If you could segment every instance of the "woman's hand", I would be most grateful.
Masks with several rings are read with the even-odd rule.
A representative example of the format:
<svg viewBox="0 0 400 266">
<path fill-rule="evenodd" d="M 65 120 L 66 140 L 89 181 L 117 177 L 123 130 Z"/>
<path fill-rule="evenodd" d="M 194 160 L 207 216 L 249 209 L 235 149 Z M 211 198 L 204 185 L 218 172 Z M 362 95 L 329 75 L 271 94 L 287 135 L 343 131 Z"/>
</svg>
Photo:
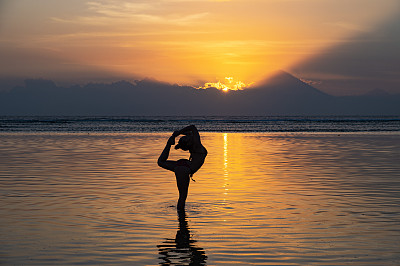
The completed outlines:
<svg viewBox="0 0 400 266">
<path fill-rule="evenodd" d="M 172 135 L 174 138 L 180 135 L 180 132 L 178 131 L 174 131 Z"/>
<path fill-rule="evenodd" d="M 173 134 L 168 140 L 167 144 L 170 145 L 175 145 L 175 137 Z"/>
</svg>

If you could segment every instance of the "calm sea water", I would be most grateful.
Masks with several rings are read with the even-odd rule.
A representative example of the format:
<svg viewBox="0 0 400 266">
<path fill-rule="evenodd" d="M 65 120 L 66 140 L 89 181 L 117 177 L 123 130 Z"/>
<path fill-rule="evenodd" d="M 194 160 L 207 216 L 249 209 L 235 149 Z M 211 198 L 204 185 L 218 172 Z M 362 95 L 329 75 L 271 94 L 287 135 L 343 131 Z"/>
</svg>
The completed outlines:
<svg viewBox="0 0 400 266">
<path fill-rule="evenodd" d="M 190 184 L 186 215 L 178 217 L 175 209 L 177 190 L 173 174 L 158 167 L 156 161 L 170 133 L 95 133 L 36 132 L 0 132 L 0 264 L 11 265 L 267 265 L 400 265 L 400 134 L 396 132 L 354 133 L 234 133 L 201 132 L 202 139 L 209 152 L 206 163 L 194 176 L 195 181 Z M 187 158 L 188 154 L 173 150 L 172 159 Z"/>
</svg>

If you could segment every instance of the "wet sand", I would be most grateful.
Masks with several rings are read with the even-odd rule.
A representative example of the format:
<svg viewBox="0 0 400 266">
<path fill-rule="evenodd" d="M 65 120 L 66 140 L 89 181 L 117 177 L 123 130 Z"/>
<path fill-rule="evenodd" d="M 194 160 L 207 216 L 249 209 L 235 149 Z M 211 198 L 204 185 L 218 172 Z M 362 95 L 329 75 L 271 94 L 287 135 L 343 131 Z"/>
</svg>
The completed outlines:
<svg viewBox="0 0 400 266">
<path fill-rule="evenodd" d="M 203 265 L 400 265 L 400 259 L 400 134 L 352 134 L 218 133 L 203 133 L 202 137 L 209 154 L 203 167 L 195 175 L 190 185 L 186 214 L 178 216 L 176 210 L 177 191 L 173 173 L 157 167 L 156 161 L 169 135 L 164 133 L 151 134 L 143 133 L 123 134 L 1 133 L 0 141 L 0 264 L 51 265 L 85 264 L 90 265 L 188 265 L 192 262 Z M 189 157 L 185 152 L 173 151 L 172 158 Z"/>
</svg>

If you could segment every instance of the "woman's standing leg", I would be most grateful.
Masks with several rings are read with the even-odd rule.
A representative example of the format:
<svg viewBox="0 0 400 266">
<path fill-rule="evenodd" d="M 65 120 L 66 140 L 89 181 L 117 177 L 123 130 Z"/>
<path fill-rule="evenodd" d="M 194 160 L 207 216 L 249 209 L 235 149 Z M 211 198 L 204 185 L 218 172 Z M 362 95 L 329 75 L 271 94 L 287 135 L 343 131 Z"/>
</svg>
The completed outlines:
<svg viewBox="0 0 400 266">
<path fill-rule="evenodd" d="M 176 180 L 179 193 L 179 197 L 178 201 L 177 206 L 178 211 L 183 211 L 185 208 L 185 204 L 188 193 L 188 189 L 190 181 L 190 176 L 189 178 L 190 173 L 190 169 L 188 167 L 184 167 L 179 166 L 177 167 L 176 167 L 174 173 L 175 171 Z"/>
</svg>

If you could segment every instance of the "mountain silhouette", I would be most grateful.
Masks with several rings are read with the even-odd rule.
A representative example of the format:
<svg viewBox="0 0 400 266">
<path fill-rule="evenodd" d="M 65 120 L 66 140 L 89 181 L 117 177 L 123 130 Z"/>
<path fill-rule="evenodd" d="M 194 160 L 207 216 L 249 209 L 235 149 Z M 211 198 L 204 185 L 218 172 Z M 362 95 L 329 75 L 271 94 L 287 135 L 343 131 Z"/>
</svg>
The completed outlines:
<svg viewBox="0 0 400 266">
<path fill-rule="evenodd" d="M 26 80 L 24 86 L 15 87 L 10 91 L 0 92 L 0 115 L 339 115 L 400 115 L 400 96 L 375 91 L 367 95 L 338 97 L 327 94 L 315 88 L 284 71 L 280 71 L 245 90 L 224 92 L 215 88 L 199 89 L 189 86 L 182 86 L 175 84 L 170 84 L 150 79 L 139 80 L 134 82 L 122 81 L 111 83 L 92 83 L 81 86 L 61 87 L 49 80 Z"/>
<path fill-rule="evenodd" d="M 242 101 L 247 103 L 246 109 L 249 114 L 264 115 L 267 113 L 273 115 L 301 115 L 314 113 L 317 114 L 324 114 L 329 112 L 327 104 L 334 101 L 334 97 L 323 92 L 307 84 L 288 73 L 280 70 L 273 75 L 253 86 L 253 88 L 242 92 L 241 93 L 237 100 L 237 104 Z"/>
<path fill-rule="evenodd" d="M 304 96 L 308 95 L 309 96 L 323 96 L 321 95 L 327 96 L 327 94 L 317 89 L 302 81 L 290 74 L 284 71 L 278 71 L 263 81 L 259 82 L 259 84 L 255 86 L 255 89 L 263 90 L 265 92 L 271 94 L 293 95 L 299 96 L 303 95 Z"/>
</svg>

